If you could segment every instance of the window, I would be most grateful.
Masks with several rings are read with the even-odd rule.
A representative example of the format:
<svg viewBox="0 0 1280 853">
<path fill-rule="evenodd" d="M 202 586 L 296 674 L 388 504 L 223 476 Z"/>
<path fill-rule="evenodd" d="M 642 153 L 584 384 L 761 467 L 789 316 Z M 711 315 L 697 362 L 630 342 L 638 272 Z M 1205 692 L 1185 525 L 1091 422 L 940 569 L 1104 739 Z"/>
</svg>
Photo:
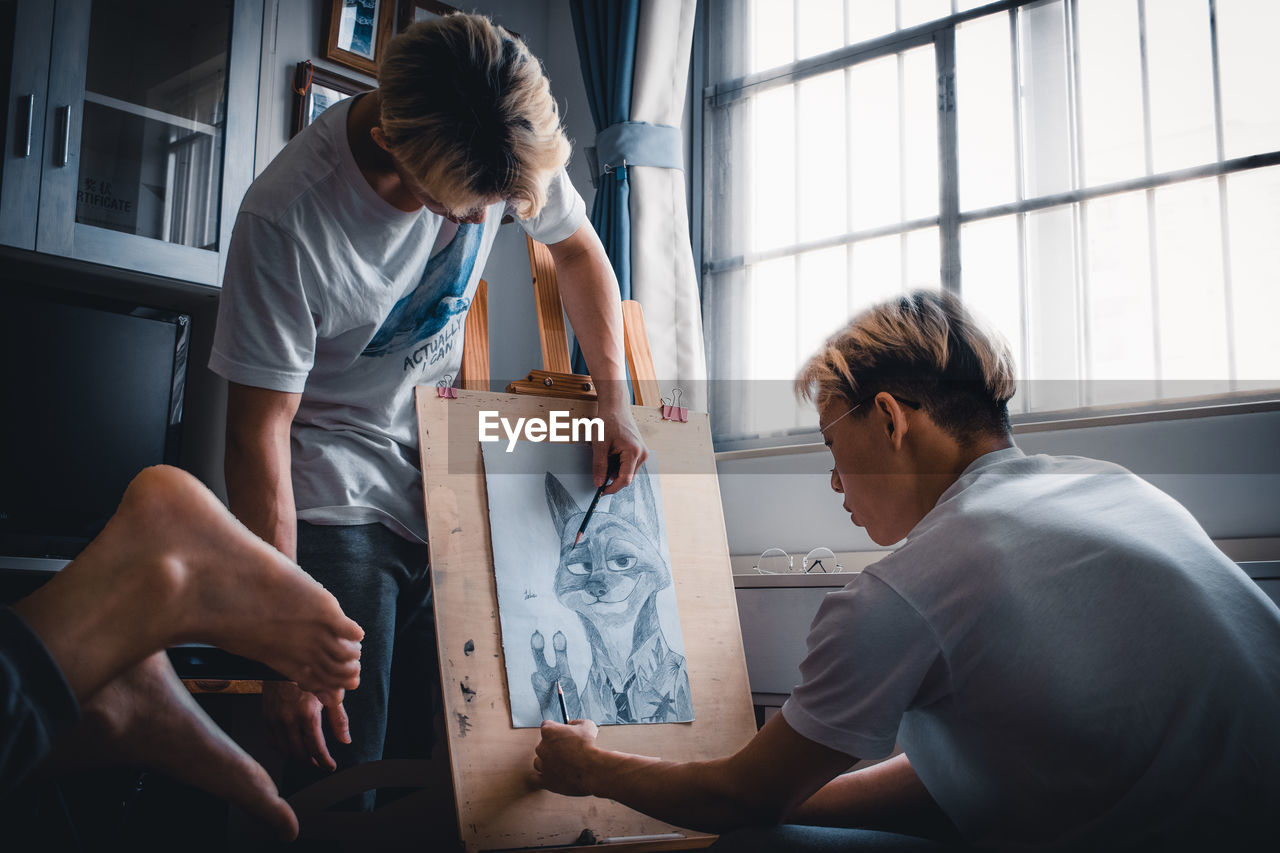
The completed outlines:
<svg viewBox="0 0 1280 853">
<path fill-rule="evenodd" d="M 1009 0 L 711 0 L 705 29 L 708 79 L 703 102 L 702 280 L 717 447 L 814 430 L 816 415 L 793 402 L 790 380 L 803 359 L 860 307 L 919 286 L 954 290 L 1004 334 L 1013 349 L 1021 387 L 1010 409 L 1019 418 L 1270 394 L 1280 382 L 1280 108 L 1268 68 L 1269 35 L 1280 30 L 1280 4 L 1268 0 Z"/>
</svg>

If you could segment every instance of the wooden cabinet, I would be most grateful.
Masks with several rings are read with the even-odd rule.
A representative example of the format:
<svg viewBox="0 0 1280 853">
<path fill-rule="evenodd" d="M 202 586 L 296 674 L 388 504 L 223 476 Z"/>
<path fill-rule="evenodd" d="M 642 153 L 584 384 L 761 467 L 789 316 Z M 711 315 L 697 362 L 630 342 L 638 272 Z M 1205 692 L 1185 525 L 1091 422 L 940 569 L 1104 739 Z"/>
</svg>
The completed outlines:
<svg viewBox="0 0 1280 853">
<path fill-rule="evenodd" d="M 198 3 L 173 3 L 168 0 L 0 0 L 0 10 L 13 43 L 0 188 L 0 244 L 213 286 L 220 281 L 221 260 L 239 202 L 252 179 L 263 0 L 204 0 Z"/>
</svg>

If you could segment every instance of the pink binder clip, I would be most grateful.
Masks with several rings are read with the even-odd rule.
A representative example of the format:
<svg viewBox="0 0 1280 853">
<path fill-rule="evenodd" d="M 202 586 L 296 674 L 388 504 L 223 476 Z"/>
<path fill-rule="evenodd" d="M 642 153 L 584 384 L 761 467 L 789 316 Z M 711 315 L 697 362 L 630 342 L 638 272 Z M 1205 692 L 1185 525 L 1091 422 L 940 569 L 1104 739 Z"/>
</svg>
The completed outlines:
<svg viewBox="0 0 1280 853">
<path fill-rule="evenodd" d="M 681 389 L 677 387 L 672 390 L 672 402 L 668 403 L 665 398 L 663 399 L 662 412 L 662 416 L 663 420 L 687 423 L 688 419 L 688 411 L 686 407 L 680 406 L 678 404 L 682 395 Z"/>
<path fill-rule="evenodd" d="M 457 390 L 455 387 L 446 385 L 437 385 L 437 394 L 439 398 L 452 399 L 457 399 Z"/>
</svg>

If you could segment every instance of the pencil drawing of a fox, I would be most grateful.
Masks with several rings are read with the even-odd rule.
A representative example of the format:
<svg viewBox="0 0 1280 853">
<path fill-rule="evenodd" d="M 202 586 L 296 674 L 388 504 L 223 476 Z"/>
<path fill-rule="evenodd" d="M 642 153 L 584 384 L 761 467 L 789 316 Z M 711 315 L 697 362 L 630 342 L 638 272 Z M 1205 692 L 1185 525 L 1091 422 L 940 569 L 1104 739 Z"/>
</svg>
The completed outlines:
<svg viewBox="0 0 1280 853">
<path fill-rule="evenodd" d="M 694 719 L 685 658 L 668 647 L 659 617 L 657 594 L 672 583 L 670 570 L 659 546 L 662 528 L 647 470 L 640 468 L 632 484 L 614 495 L 606 511 L 597 508 L 580 543 L 575 548 L 574 539 L 584 513 L 553 473 L 545 476 L 546 499 L 562 546 L 554 587 L 557 600 L 578 614 L 591 646 L 592 662 L 585 685 L 579 688 L 583 715 L 600 724 L 687 721 Z"/>
</svg>

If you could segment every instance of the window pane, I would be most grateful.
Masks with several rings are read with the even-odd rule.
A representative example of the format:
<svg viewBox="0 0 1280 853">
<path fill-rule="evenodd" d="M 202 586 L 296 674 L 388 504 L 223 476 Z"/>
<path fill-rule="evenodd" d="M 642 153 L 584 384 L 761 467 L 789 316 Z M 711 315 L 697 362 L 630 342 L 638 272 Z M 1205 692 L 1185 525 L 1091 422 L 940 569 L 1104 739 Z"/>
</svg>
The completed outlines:
<svg viewBox="0 0 1280 853">
<path fill-rule="evenodd" d="M 905 135 L 901 146 L 905 179 L 904 218 L 908 220 L 937 215 L 939 210 L 937 119 L 937 78 L 933 46 L 928 46 L 907 51 L 902 56 L 903 102 L 903 123 Z"/>
<path fill-rule="evenodd" d="M 785 86 L 766 91 L 752 100 L 750 147 L 751 170 L 747 177 L 752 226 L 749 250 L 758 251 L 794 244 L 796 236 L 795 166 L 796 162 L 795 103 L 795 86 Z"/>
<path fill-rule="evenodd" d="M 845 193 L 847 160 L 845 105 L 845 72 L 841 70 L 807 79 L 797 84 L 797 112 L 799 124 L 796 143 L 798 147 L 797 167 L 799 174 L 799 240 L 803 242 L 846 232 L 848 201 Z"/>
<path fill-rule="evenodd" d="M 704 275 L 702 279 L 704 330 L 707 345 L 708 375 L 716 380 L 708 384 L 708 406 L 713 434 L 717 436 L 740 432 L 747 419 L 745 412 L 750 408 L 749 401 L 743 398 L 750 394 L 753 383 L 742 381 L 749 377 L 748 342 L 749 327 L 745 320 L 747 309 L 747 270 L 739 269 L 724 273 Z"/>
<path fill-rule="evenodd" d="M 749 346 L 750 381 L 751 399 L 744 430 L 748 433 L 766 433 L 795 427 L 797 408 L 793 398 L 787 399 L 788 386 L 798 367 L 797 344 L 797 292 L 795 276 L 796 260 L 793 255 L 753 266 L 750 271 L 749 321 L 751 330 Z"/>
<path fill-rule="evenodd" d="M 748 378 L 751 365 L 749 358 L 751 329 L 749 319 L 749 269 L 738 268 L 721 273 L 711 273 L 703 276 L 704 333 L 708 344 L 709 372 L 715 379 L 740 380 Z"/>
<path fill-rule="evenodd" d="M 750 59 L 748 73 L 759 71 L 794 62 L 795 34 L 793 0 L 752 0 L 750 24 Z"/>
<path fill-rule="evenodd" d="M 961 294 L 966 304 L 1004 337 L 1011 347 L 1018 377 L 1026 376 L 1022 367 L 1024 343 L 1020 285 L 1017 216 L 1008 216 L 968 223 L 962 226 L 960 235 L 962 271 Z M 1023 410 L 1024 393 L 1021 387 L 1010 405 L 1010 412 Z"/>
<path fill-rule="evenodd" d="M 871 304 L 902 293 L 902 258 L 900 238 L 897 234 L 854 243 L 852 247 L 852 269 L 849 304 L 852 311 L 857 311 Z"/>
<path fill-rule="evenodd" d="M 849 12 L 847 42 L 853 44 L 893 32 L 895 28 L 895 0 L 849 0 Z"/>
<path fill-rule="evenodd" d="M 1139 28 L 1136 0 L 1078 0 L 1078 44 L 1081 97 L 1084 185 L 1095 186 L 1145 174 L 1145 162 Z"/>
<path fill-rule="evenodd" d="M 1007 14 L 997 14 L 962 24 L 956 31 L 956 85 L 960 205 L 962 209 L 975 209 L 1008 202 L 1014 199 L 1014 139 L 1010 37 Z"/>
<path fill-rule="evenodd" d="M 1276 36 L 1280 29 L 1280 4 L 1272 0 L 1217 0 L 1216 11 L 1226 157 L 1231 158 L 1267 151 L 1280 150 L 1280 102 L 1275 89 Z"/>
<path fill-rule="evenodd" d="M 1027 304 L 1029 358 L 1027 376 L 1032 381 L 1027 389 L 1027 405 L 1031 412 L 1079 407 L 1082 403 L 1076 381 L 1080 378 L 1080 306 L 1078 301 L 1074 233 L 1074 211 L 1070 205 L 1026 214 Z"/>
<path fill-rule="evenodd" d="M 1251 382 L 1263 382 L 1268 387 L 1280 386 L 1280 334 L 1277 330 L 1277 320 L 1280 316 L 1280 211 L 1280 166 L 1234 174 L 1227 178 L 1227 186 L 1232 294 L 1237 378 Z"/>
<path fill-rule="evenodd" d="M 1212 73 L 1208 4 L 1205 0 L 1161 0 L 1145 4 L 1151 111 L 1153 162 L 1156 173 L 1216 161 L 1216 145 L 1213 126 Z"/>
<path fill-rule="evenodd" d="M 923 288 L 933 290 L 940 290 L 940 245 L 938 228 L 927 228 L 907 233 L 903 238 L 905 242 L 905 270 L 904 281 L 906 289 Z"/>
<path fill-rule="evenodd" d="M 900 221 L 900 159 L 901 149 L 899 139 L 897 57 L 889 56 L 849 68 L 850 114 L 853 131 L 850 148 L 852 167 L 851 193 L 852 223 L 856 230 Z"/>
<path fill-rule="evenodd" d="M 951 14 L 951 5 L 950 0 L 902 0 L 899 25 L 900 30 L 945 17 Z"/>
<path fill-rule="evenodd" d="M 1150 272 L 1150 250 L 1146 193 L 1139 192 L 1101 198 L 1085 205 L 1088 343 L 1088 374 L 1090 378 L 1085 403 L 1095 405 L 1157 398 L 1154 352 L 1154 318 Z"/>
<path fill-rule="evenodd" d="M 1155 225 L 1159 328 L 1162 377 L 1166 380 L 1164 396 L 1182 396 L 1205 392 L 1176 387 L 1185 380 L 1224 380 L 1228 378 L 1226 324 L 1217 179 L 1210 179 L 1155 189 Z"/>
<path fill-rule="evenodd" d="M 807 253 L 799 257 L 799 330 L 796 366 L 815 351 L 828 336 L 844 325 L 849 317 L 847 251 L 844 245 Z"/>
<path fill-rule="evenodd" d="M 767 379 L 787 379 L 793 376 L 797 365 L 797 297 L 795 275 L 796 260 L 792 255 L 755 265 L 751 269 L 749 290 L 750 294 L 748 323 L 751 330 L 750 341 L 751 377 Z"/>
<path fill-rule="evenodd" d="M 1072 189 L 1072 171 L 1070 137 L 1070 112 L 1068 106 L 1066 35 L 1063 2 L 1021 7 L 1018 13 L 1022 102 L 1024 182 L 1025 197 L 1034 197 Z"/>
<path fill-rule="evenodd" d="M 844 27 L 844 0 L 804 0 L 797 4 L 797 59 L 802 59 L 840 48 L 844 45 L 843 35 Z"/>
</svg>

